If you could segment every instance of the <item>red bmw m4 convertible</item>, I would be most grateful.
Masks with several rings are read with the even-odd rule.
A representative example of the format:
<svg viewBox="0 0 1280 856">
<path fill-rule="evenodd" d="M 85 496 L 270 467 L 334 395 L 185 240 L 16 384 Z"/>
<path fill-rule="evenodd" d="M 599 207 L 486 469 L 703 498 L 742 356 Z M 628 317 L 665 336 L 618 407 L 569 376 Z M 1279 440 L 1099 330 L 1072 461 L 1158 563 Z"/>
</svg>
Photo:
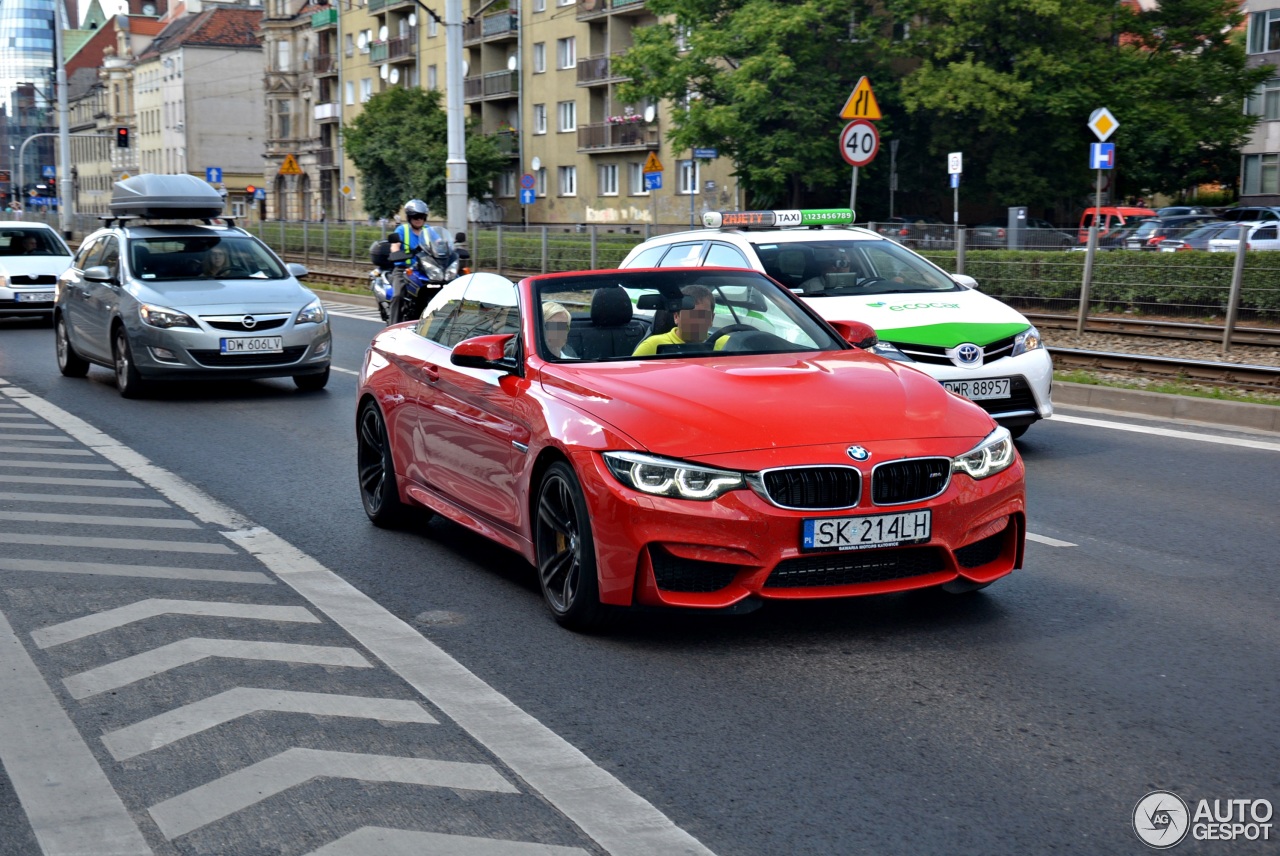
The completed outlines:
<svg viewBox="0 0 1280 856">
<path fill-rule="evenodd" d="M 826 322 L 768 276 L 736 268 L 595 270 L 537 276 L 514 282 L 492 273 L 469 274 L 445 286 L 416 321 L 389 327 L 372 340 L 362 367 L 356 417 L 359 487 L 365 510 L 375 525 L 401 525 L 435 512 L 521 554 L 535 567 L 549 611 L 561 625 L 584 630 L 607 623 L 613 607 L 644 605 L 708 610 L 745 609 L 754 601 L 848 597 L 938 586 L 954 593 L 976 590 L 1022 566 L 1026 526 L 1023 464 L 1007 429 L 924 373 L 868 353 L 876 334 L 860 322 Z"/>
</svg>

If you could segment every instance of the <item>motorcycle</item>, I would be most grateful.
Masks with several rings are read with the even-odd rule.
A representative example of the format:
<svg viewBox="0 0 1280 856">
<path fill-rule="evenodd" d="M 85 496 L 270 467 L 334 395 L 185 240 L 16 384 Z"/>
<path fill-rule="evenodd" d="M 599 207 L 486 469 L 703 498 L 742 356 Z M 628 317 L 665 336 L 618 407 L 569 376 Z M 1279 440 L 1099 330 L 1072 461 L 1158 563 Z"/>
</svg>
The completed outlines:
<svg viewBox="0 0 1280 856">
<path fill-rule="evenodd" d="M 444 285 L 467 272 L 463 262 L 470 258 L 467 250 L 457 248 L 447 239 L 433 233 L 432 240 L 423 243 L 410 252 L 397 252 L 388 255 L 388 261 L 393 262 L 408 260 L 404 278 L 405 284 L 401 294 L 392 296 L 388 310 L 390 323 L 419 318 L 423 310 Z"/>
</svg>

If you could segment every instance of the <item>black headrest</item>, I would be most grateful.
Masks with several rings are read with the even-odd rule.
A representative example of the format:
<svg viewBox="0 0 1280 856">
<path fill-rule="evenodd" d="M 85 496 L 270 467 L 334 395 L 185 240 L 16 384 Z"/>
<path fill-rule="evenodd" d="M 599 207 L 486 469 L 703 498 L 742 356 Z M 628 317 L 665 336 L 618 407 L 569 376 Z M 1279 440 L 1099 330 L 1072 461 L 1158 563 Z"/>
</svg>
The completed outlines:
<svg viewBox="0 0 1280 856">
<path fill-rule="evenodd" d="M 621 286 L 612 285 L 597 289 L 593 295 L 591 305 L 591 324 L 596 327 L 615 327 L 624 326 L 631 321 L 633 313 L 631 299 Z"/>
</svg>

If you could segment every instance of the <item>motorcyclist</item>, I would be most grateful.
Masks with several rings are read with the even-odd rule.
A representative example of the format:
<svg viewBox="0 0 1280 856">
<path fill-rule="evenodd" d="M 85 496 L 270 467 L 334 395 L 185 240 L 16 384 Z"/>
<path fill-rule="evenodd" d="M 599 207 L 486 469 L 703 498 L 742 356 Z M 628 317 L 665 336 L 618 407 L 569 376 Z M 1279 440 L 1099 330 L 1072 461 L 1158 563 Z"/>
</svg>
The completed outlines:
<svg viewBox="0 0 1280 856">
<path fill-rule="evenodd" d="M 390 254 L 401 252 L 408 254 L 424 244 L 429 247 L 441 238 L 432 227 L 426 224 L 428 208 L 425 202 L 420 199 L 411 199 L 404 206 L 405 221 L 386 237 L 390 244 Z M 404 259 L 394 262 L 391 278 L 395 296 L 392 302 L 390 324 L 410 319 L 403 315 L 403 308 L 406 279 L 406 273 L 414 261 L 407 255 Z"/>
</svg>

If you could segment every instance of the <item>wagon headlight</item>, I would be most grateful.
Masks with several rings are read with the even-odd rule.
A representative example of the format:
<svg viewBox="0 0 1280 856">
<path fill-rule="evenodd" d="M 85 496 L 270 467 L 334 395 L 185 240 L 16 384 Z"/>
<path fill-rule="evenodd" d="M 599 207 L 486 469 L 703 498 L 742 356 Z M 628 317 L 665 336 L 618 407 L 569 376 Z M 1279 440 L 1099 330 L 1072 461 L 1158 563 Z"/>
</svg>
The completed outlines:
<svg viewBox="0 0 1280 856">
<path fill-rule="evenodd" d="M 312 301 L 299 312 L 295 323 L 321 323 L 325 320 L 326 314 L 321 302 L 317 299 Z"/>
<path fill-rule="evenodd" d="M 1036 327 L 1032 326 L 1017 336 L 1015 340 L 1012 356 L 1017 356 L 1024 353 L 1042 348 L 1044 344 Z"/>
<path fill-rule="evenodd" d="M 880 340 L 871 350 L 875 354 L 888 359 L 905 362 L 912 362 L 914 361 L 893 344 L 882 340 Z"/>
<path fill-rule="evenodd" d="M 952 458 L 952 472 L 963 472 L 975 479 L 983 479 L 998 473 L 1009 467 L 1014 461 L 1015 455 L 1013 439 L 1007 428 L 998 427 L 968 453 Z"/>
<path fill-rule="evenodd" d="M 741 473 L 699 466 L 675 460 L 633 452 L 604 452 L 603 456 L 611 472 L 621 483 L 638 491 L 650 494 L 692 500 L 712 500 L 729 491 L 743 487 L 746 483 Z"/>
<path fill-rule="evenodd" d="M 176 327 L 193 327 L 197 326 L 189 316 L 176 310 L 165 307 L 145 303 L 140 305 L 139 312 L 141 319 L 147 324 L 154 327 L 166 329 Z"/>
</svg>

